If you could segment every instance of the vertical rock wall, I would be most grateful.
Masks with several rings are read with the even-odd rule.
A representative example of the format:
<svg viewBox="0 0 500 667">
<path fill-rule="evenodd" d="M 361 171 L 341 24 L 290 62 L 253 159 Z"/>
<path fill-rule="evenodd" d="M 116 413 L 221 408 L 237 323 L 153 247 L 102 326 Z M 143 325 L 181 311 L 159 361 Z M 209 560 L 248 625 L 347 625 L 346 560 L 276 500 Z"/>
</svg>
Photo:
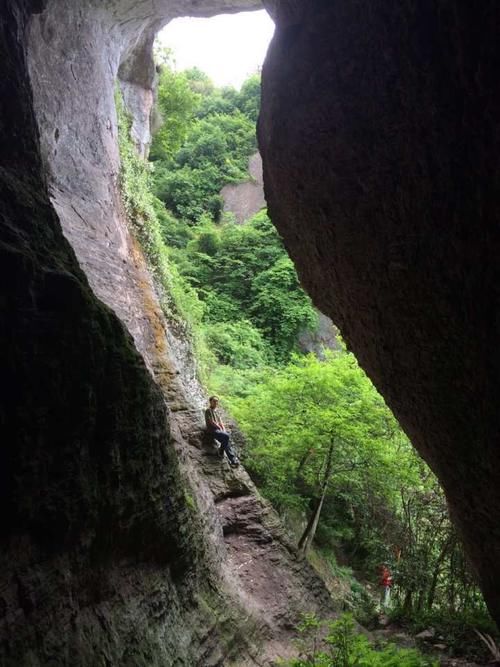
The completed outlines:
<svg viewBox="0 0 500 667">
<path fill-rule="evenodd" d="M 0 51 L 4 68 L 0 84 L 2 102 L 0 132 L 0 342 L 2 366 L 0 421 L 2 435 L 0 455 L 2 515 L 0 571 L 0 664 L 23 665 L 167 664 L 174 644 L 180 659 L 190 656 L 190 631 L 182 628 L 191 612 L 180 602 L 192 587 L 193 569 L 205 551 L 194 530 L 185 531 L 183 525 L 196 523 L 186 506 L 176 457 L 169 443 L 167 412 L 162 394 L 153 382 L 127 331 L 114 313 L 95 298 L 62 231 L 47 190 L 28 74 L 24 39 L 29 12 L 37 9 L 35 3 L 7 2 L 0 21 Z M 163 619 L 155 618 L 155 610 L 162 609 Z"/>
<path fill-rule="evenodd" d="M 67 0 L 50 0 L 42 13 L 32 17 L 29 28 L 29 66 L 44 163 L 48 173 L 51 196 L 63 228 L 95 293 L 116 312 L 132 334 L 139 350 L 151 367 L 162 343 L 155 334 L 147 315 L 156 299 L 147 295 L 151 292 L 151 281 L 139 259 L 122 212 L 118 185 L 119 163 L 114 95 L 118 72 L 126 101 L 134 119 L 133 134 L 142 151 L 149 140 L 148 122 L 153 96 L 154 67 L 151 50 L 154 34 L 163 25 L 178 15 L 208 16 L 216 12 L 261 7 L 259 0 L 212 0 L 203 4 L 190 0 L 166 0 L 156 3 L 153 13 L 149 2 L 128 2 L 124 0 L 104 3 L 94 3 L 89 0 L 77 3 Z"/>
<path fill-rule="evenodd" d="M 500 103 L 498 31 L 500 27 L 500 5 L 494 0 L 479 3 L 378 0 L 369 3 L 349 0 L 273 3 L 278 23 L 263 72 L 263 97 L 259 133 L 269 211 L 297 265 L 302 280 L 320 310 L 330 315 L 416 446 L 440 478 L 493 617 L 500 621 L 500 410 L 499 297 L 500 217 Z"/>
</svg>

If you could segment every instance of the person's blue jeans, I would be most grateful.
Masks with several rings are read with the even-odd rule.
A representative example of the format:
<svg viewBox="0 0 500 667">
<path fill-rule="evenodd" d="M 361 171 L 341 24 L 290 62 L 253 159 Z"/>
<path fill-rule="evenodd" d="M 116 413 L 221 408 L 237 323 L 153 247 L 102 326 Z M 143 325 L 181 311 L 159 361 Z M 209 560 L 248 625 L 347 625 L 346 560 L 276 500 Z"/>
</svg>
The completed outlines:
<svg viewBox="0 0 500 667">
<path fill-rule="evenodd" d="M 228 458 L 231 463 L 234 463 L 238 460 L 230 444 L 230 437 L 228 433 L 224 431 L 220 430 L 216 430 L 212 432 L 214 437 L 220 444 L 222 449 L 226 454 Z"/>
</svg>

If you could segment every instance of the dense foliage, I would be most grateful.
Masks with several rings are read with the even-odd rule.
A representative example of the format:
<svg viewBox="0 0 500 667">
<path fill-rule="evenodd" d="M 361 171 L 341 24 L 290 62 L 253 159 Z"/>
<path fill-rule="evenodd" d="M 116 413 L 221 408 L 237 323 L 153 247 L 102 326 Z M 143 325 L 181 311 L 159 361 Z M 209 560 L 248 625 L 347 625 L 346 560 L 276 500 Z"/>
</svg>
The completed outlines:
<svg viewBox="0 0 500 667">
<path fill-rule="evenodd" d="M 316 315 L 309 299 L 300 287 L 295 270 L 275 229 L 263 210 L 242 226 L 236 225 L 230 216 L 223 218 L 220 191 L 225 184 L 246 179 L 249 156 L 256 151 L 255 125 L 260 99 L 260 76 L 252 75 L 238 91 L 230 87 L 216 88 L 205 74 L 196 69 L 176 73 L 168 59 L 161 68 L 158 98 L 159 113 L 166 118 L 173 112 L 173 122 L 162 127 L 155 136 L 152 153 L 152 179 L 154 195 L 163 204 L 163 211 L 157 211 L 163 241 L 169 248 L 170 262 L 195 293 L 203 309 L 197 330 L 214 354 L 204 357 L 205 364 L 213 368 L 214 362 L 238 369 L 257 368 L 288 359 L 295 347 L 299 332 L 316 326 Z M 178 122 L 179 109 L 184 109 L 184 122 Z"/>
<path fill-rule="evenodd" d="M 175 255 L 180 271 L 197 291 L 206 308 L 204 320 L 207 324 L 207 332 L 220 363 L 228 363 L 237 368 L 253 367 L 278 359 L 286 359 L 295 346 L 298 334 L 301 330 L 316 325 L 316 316 L 309 299 L 300 287 L 293 264 L 286 254 L 276 231 L 263 210 L 242 226 L 231 223 L 216 225 L 209 221 L 197 227 L 185 249 Z M 229 343 L 228 334 L 231 330 L 242 343 L 242 331 L 246 333 L 247 347 L 255 348 L 255 355 L 249 354 L 242 349 L 243 355 L 239 356 Z"/>
<path fill-rule="evenodd" d="M 165 119 L 153 142 L 151 156 L 154 161 L 154 189 L 157 196 L 173 214 L 189 224 L 197 224 L 204 213 L 216 221 L 220 220 L 222 201 L 219 193 L 224 184 L 246 179 L 248 158 L 256 149 L 255 117 L 260 98 L 260 80 L 256 77 L 251 77 L 239 93 L 231 88 L 216 89 L 206 75 L 196 69 L 176 73 L 168 62 L 161 67 L 158 91 L 158 105 L 161 117 Z"/>
<path fill-rule="evenodd" d="M 437 662 L 420 654 L 418 651 L 410 649 L 399 649 L 394 645 L 389 643 L 382 647 L 376 648 L 372 646 L 365 635 L 356 632 L 354 620 L 351 615 L 345 614 L 335 621 L 328 623 L 322 623 L 312 614 L 307 614 L 298 629 L 300 634 L 299 646 L 301 653 L 300 657 L 284 663 L 288 667 L 437 667 Z M 326 624 L 327 628 L 326 636 L 321 630 Z"/>
<path fill-rule="evenodd" d="M 462 548 L 449 519 L 444 496 L 435 478 L 415 452 L 382 399 L 349 352 L 326 353 L 324 360 L 309 356 L 297 357 L 290 363 L 250 380 L 242 390 L 238 383 L 227 385 L 229 404 L 248 440 L 245 464 L 261 488 L 285 518 L 302 513 L 317 520 L 307 522 L 299 544 L 306 550 L 313 536 L 317 548 L 334 562 L 333 554 L 338 553 L 377 590 L 377 569 L 382 562 L 388 563 L 395 578 L 393 615 L 401 619 L 429 619 L 430 610 L 446 615 L 474 616 L 477 626 L 493 631 L 481 595 L 467 568 Z M 378 610 L 373 598 L 353 594 L 352 599 L 366 624 Z M 471 644 L 481 645 L 471 635 Z"/>
<path fill-rule="evenodd" d="M 190 86 L 190 82 L 186 73 L 175 73 L 170 64 L 169 54 L 164 51 L 163 56 L 164 63 L 160 70 L 157 92 L 157 117 L 156 122 L 159 126 L 155 133 L 150 155 L 155 159 L 168 159 L 180 148 L 185 139 L 196 109 L 200 101 L 200 95 Z"/>
</svg>

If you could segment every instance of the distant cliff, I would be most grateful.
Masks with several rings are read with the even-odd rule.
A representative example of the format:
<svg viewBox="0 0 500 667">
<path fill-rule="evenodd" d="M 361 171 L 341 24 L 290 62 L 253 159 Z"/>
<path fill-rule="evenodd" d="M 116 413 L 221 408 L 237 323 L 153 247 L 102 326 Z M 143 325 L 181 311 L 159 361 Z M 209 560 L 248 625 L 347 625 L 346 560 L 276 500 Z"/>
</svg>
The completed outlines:
<svg viewBox="0 0 500 667">
<path fill-rule="evenodd" d="M 260 153 L 256 152 L 249 160 L 249 170 L 250 178 L 246 181 L 238 183 L 225 185 L 221 192 L 224 202 L 223 211 L 233 213 L 237 221 L 240 225 L 260 210 L 266 206 L 264 192 L 262 168 L 262 160 Z"/>
</svg>

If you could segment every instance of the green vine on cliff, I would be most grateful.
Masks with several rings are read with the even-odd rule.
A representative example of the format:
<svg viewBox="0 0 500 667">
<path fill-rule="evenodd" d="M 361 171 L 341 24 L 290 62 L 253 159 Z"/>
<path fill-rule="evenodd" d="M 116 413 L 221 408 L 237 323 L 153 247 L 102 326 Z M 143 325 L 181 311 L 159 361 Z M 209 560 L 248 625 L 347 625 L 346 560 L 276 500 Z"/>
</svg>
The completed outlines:
<svg viewBox="0 0 500 667">
<path fill-rule="evenodd" d="M 195 291 L 179 273 L 175 264 L 169 261 L 169 250 L 163 239 L 162 228 L 162 218 L 167 214 L 162 204 L 151 191 L 150 166 L 148 162 L 141 158 L 131 136 L 132 119 L 125 107 L 120 89 L 116 88 L 115 101 L 118 125 L 118 141 L 120 157 L 119 184 L 123 205 L 132 231 L 142 248 L 160 293 L 160 303 L 167 319 L 185 327 L 185 331 L 196 349 L 196 356 L 202 360 L 208 355 L 199 324 L 203 316 L 204 306 Z"/>
</svg>

